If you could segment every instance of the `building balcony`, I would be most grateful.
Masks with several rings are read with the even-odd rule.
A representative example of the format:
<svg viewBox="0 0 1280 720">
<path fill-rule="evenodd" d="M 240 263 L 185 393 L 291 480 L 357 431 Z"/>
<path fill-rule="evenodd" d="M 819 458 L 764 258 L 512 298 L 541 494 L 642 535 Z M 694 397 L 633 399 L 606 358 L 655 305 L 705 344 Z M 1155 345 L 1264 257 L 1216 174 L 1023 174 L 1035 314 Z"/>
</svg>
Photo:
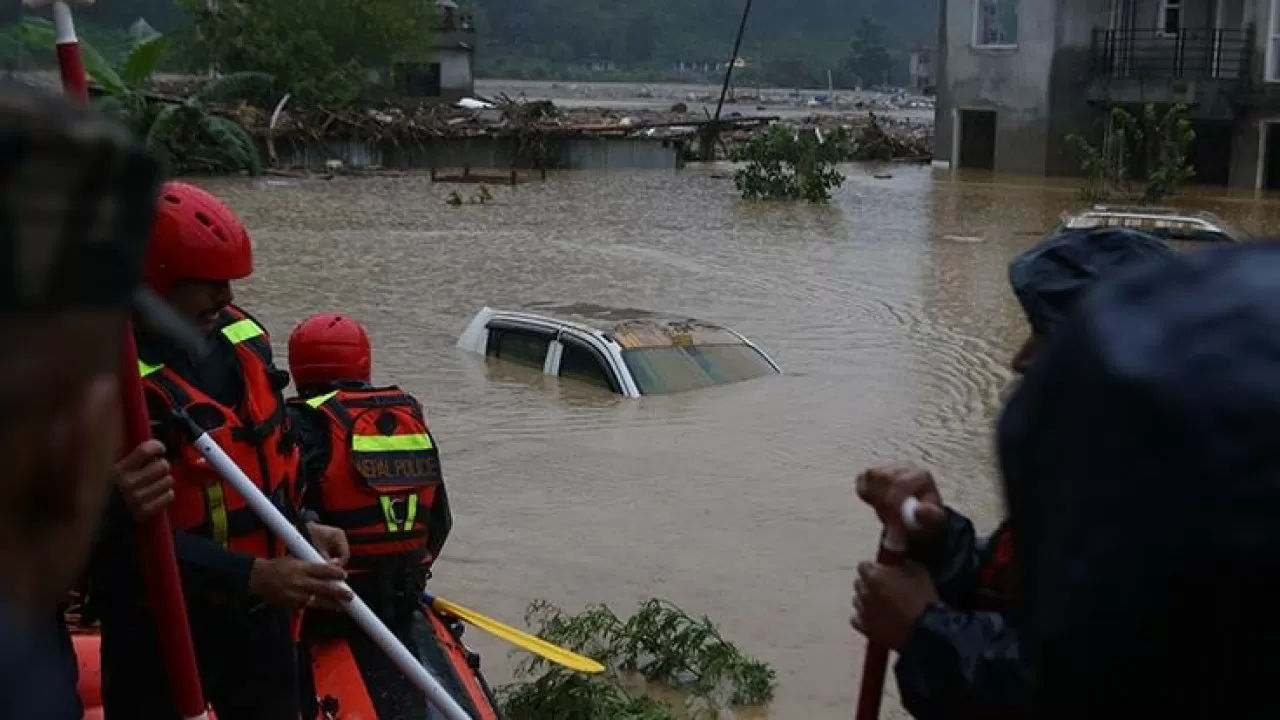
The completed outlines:
<svg viewBox="0 0 1280 720">
<path fill-rule="evenodd" d="M 1187 29 L 1174 33 L 1166 33 L 1155 29 L 1123 30 L 1096 29 L 1093 34 L 1090 62 L 1091 78 L 1089 101 L 1106 104 L 1179 103 L 1191 106 L 1201 116 L 1229 118 L 1233 116 L 1241 98 L 1252 82 L 1253 32 L 1248 29 Z"/>
<path fill-rule="evenodd" d="M 1140 79 L 1156 81 L 1195 80 L 1248 80 L 1253 35 L 1250 30 L 1228 29 L 1188 29 L 1169 34 L 1158 30 L 1108 30 L 1096 29 L 1093 35 L 1091 66 L 1094 76 L 1106 79 Z"/>
</svg>

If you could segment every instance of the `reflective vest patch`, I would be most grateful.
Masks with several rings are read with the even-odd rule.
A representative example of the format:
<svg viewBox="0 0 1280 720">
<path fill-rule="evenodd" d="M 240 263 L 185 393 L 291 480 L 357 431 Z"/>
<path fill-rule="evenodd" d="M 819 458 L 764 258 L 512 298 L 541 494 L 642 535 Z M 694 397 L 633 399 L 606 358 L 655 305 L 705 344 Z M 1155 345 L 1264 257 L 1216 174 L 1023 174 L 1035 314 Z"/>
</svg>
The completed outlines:
<svg viewBox="0 0 1280 720">
<path fill-rule="evenodd" d="M 346 531 L 352 550 L 351 568 L 357 570 L 391 556 L 411 563 L 425 560 L 429 530 L 427 525 L 438 488 L 443 482 L 438 449 L 415 400 L 395 387 L 355 391 L 343 389 L 303 401 L 326 417 L 330 433 L 330 459 L 320 482 L 321 519 Z"/>
</svg>

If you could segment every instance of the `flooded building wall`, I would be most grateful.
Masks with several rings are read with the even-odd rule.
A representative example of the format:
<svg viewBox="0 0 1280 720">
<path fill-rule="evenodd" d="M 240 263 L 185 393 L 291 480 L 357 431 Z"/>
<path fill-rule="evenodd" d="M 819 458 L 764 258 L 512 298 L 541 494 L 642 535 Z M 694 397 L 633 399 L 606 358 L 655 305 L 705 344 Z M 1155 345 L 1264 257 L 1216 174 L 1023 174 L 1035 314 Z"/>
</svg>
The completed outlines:
<svg viewBox="0 0 1280 720">
<path fill-rule="evenodd" d="M 1237 105 L 1236 126 L 1231 148 L 1230 180 L 1232 186 L 1270 190 L 1280 189 L 1280 132 L 1280 81 L 1280 73 L 1268 73 L 1268 62 L 1280 69 L 1280 37 L 1270 38 L 1271 32 L 1280 32 L 1280 0 L 1234 0 L 1243 4 L 1242 24 L 1251 29 L 1254 42 L 1248 61 L 1248 91 L 1242 94 L 1247 101 Z M 1268 56 L 1269 45 L 1274 44 L 1273 57 Z"/>
<path fill-rule="evenodd" d="M 945 27 L 945 36 L 941 38 L 935 137 L 935 157 L 949 164 L 965 164 L 964 144 L 968 142 L 994 145 L 994 157 L 990 158 L 990 168 L 998 172 L 1041 175 L 1047 172 L 1047 148 L 1050 141 L 1050 70 L 1057 44 L 1057 9 L 1055 0 L 1025 0 L 1006 5 L 1010 0 L 944 0 L 939 24 Z M 973 125 L 979 114 L 994 112 L 994 137 L 966 137 L 964 121 L 967 116 Z M 992 29 L 995 14 L 1001 14 L 1003 27 Z M 990 124 L 989 118 L 983 118 L 983 126 Z"/>
<path fill-rule="evenodd" d="M 1192 157 L 1220 156 L 1198 176 L 1201 182 L 1271 189 L 1273 176 L 1280 185 L 1280 167 L 1271 173 L 1268 158 L 1280 156 L 1268 138 L 1280 138 L 1280 15 L 1279 0 L 1182 0 L 1175 20 L 1170 20 L 1168 5 L 1157 0 L 944 0 L 940 13 L 935 153 L 938 165 L 988 167 L 998 172 L 1035 175 L 1073 175 L 1079 172 L 1078 156 L 1064 138 L 1071 133 L 1100 141 L 1106 107 L 1184 104 L 1202 136 Z M 992 17 L 1003 14 L 1016 36 L 1007 28 L 989 31 Z M 1004 9 L 1013 2 L 1017 15 Z M 1277 69 L 1269 78 L 1268 61 Z"/>
</svg>

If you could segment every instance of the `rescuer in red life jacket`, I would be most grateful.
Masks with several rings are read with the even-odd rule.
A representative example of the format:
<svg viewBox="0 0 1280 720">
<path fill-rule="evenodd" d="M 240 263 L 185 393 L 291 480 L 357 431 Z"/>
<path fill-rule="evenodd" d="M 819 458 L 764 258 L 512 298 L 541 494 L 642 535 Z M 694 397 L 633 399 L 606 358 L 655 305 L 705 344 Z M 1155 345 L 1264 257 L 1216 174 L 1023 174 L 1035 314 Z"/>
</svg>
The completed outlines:
<svg viewBox="0 0 1280 720">
<path fill-rule="evenodd" d="M 306 507 L 317 511 L 321 521 L 344 530 L 350 543 L 349 584 L 393 632 L 432 667 L 436 667 L 421 602 L 430 567 L 450 532 L 452 521 L 435 444 L 419 402 L 396 386 L 371 386 L 371 349 L 365 330 L 349 316 L 322 313 L 303 321 L 291 334 L 288 345 L 290 370 L 300 395 L 288 403 L 292 419 L 302 441 Z M 309 639 L 341 638 L 349 644 L 379 718 L 387 720 L 426 718 L 425 700 L 345 616 L 334 613 L 308 613 L 305 636 Z M 449 673 L 435 673 L 445 682 Z"/>
<path fill-rule="evenodd" d="M 212 195 L 191 185 L 171 181 L 162 188 L 143 273 L 145 283 L 210 335 L 209 350 L 197 359 L 138 322 L 138 356 L 153 426 L 168 449 L 175 494 L 170 510 L 194 640 L 206 694 L 221 720 L 296 720 L 301 710 L 293 614 L 317 602 L 345 600 L 345 592 L 330 583 L 345 576 L 346 541 L 339 530 L 310 522 L 301 527 L 331 563 L 311 564 L 293 558 L 191 444 L 185 417 L 204 428 L 287 516 L 299 517 L 299 451 L 288 425 L 282 391 L 289 378 L 273 364 L 269 337 L 259 323 L 234 305 L 230 282 L 247 277 L 253 271 L 251 239 L 236 215 Z M 92 580 L 94 603 L 103 622 L 104 712 L 113 720 L 166 720 L 175 717 L 154 639 L 153 624 L 138 571 L 131 517 L 119 501 L 102 538 Z"/>
</svg>

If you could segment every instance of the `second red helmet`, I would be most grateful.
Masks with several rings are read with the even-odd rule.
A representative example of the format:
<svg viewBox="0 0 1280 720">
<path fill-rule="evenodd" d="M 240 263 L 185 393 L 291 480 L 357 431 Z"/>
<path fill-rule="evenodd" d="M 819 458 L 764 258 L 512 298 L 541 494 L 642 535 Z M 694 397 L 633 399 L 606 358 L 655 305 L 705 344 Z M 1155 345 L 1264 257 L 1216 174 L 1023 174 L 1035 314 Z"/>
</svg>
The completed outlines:
<svg viewBox="0 0 1280 720">
<path fill-rule="evenodd" d="M 321 386 L 340 381 L 354 381 L 369 382 L 371 375 L 371 349 L 367 334 L 360 324 L 348 316 L 332 313 L 316 314 L 301 322 L 291 333 L 288 344 L 289 366 L 296 388 Z"/>
</svg>

